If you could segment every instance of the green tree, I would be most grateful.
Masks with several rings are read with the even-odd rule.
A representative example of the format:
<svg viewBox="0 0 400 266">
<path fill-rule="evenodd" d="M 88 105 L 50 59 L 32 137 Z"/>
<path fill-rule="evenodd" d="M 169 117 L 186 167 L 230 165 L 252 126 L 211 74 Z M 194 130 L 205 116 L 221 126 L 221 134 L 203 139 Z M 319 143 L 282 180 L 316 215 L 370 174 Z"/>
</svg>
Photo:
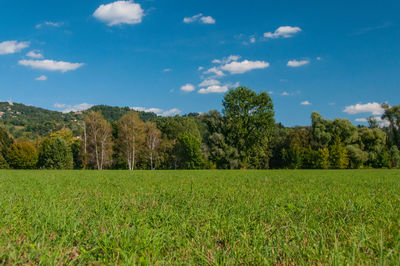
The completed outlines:
<svg viewBox="0 0 400 266">
<path fill-rule="evenodd" d="M 7 131 L 1 126 L 0 127 L 0 153 L 3 157 L 6 155 L 7 149 L 8 149 L 10 145 L 12 145 L 14 141 L 13 140 L 9 135 Z"/>
<path fill-rule="evenodd" d="M 25 141 L 21 142 L 17 142 L 11 145 L 9 148 L 7 152 L 7 161 L 10 166 L 11 167 L 15 169 L 33 169 L 36 167 L 38 160 L 38 154 L 37 150 L 33 144 L 29 142 Z"/>
<path fill-rule="evenodd" d="M 118 136 L 117 141 L 119 149 L 118 149 L 121 153 L 122 158 L 126 160 L 129 170 L 134 170 L 136 165 L 136 160 L 139 153 L 144 149 L 145 141 L 145 137 L 144 133 L 145 129 L 145 124 L 141 121 L 139 116 L 137 112 L 131 111 L 124 115 L 118 122 Z"/>
<path fill-rule="evenodd" d="M 349 167 L 355 169 L 361 168 L 365 163 L 368 159 L 368 152 L 363 151 L 359 146 L 360 145 L 354 144 L 356 145 L 350 145 L 346 146 L 347 152 L 348 150 L 349 162 Z"/>
<path fill-rule="evenodd" d="M 90 165 L 94 168 L 100 170 L 107 166 L 111 163 L 112 145 L 112 130 L 110 125 L 103 117 L 101 113 L 90 111 L 85 118 L 84 131 L 83 144 L 84 146 L 83 151 L 84 158 L 88 158 Z"/>
<path fill-rule="evenodd" d="M 204 162 L 201 151 L 201 142 L 197 137 L 187 133 L 183 133 L 178 136 L 178 141 L 175 150 L 178 160 L 178 164 L 180 168 L 187 169 L 200 169 L 204 166 Z"/>
<path fill-rule="evenodd" d="M 330 160 L 330 164 L 332 168 L 337 169 L 344 169 L 348 167 L 349 161 L 348 157 L 348 153 L 344 145 L 341 141 L 340 137 L 336 135 L 333 143 L 329 148 Z"/>
<path fill-rule="evenodd" d="M 225 96 L 223 102 L 223 113 L 225 117 L 226 135 L 225 135 L 228 145 L 235 147 L 239 153 L 240 162 L 240 166 L 244 168 L 252 168 L 260 166 L 252 162 L 257 161 L 266 161 L 268 154 L 270 139 L 274 130 L 274 114 L 272 100 L 266 92 L 257 93 L 245 87 L 240 87 L 230 90 Z"/>
<path fill-rule="evenodd" d="M 38 162 L 38 167 L 46 169 L 72 169 L 74 163 L 73 159 L 73 155 L 70 147 L 67 142 L 63 139 L 59 137 L 48 137 L 43 140 L 39 149 Z"/>
<path fill-rule="evenodd" d="M 9 165 L 5 159 L 4 158 L 2 154 L 0 154 L 0 169 L 9 169 Z"/>
</svg>

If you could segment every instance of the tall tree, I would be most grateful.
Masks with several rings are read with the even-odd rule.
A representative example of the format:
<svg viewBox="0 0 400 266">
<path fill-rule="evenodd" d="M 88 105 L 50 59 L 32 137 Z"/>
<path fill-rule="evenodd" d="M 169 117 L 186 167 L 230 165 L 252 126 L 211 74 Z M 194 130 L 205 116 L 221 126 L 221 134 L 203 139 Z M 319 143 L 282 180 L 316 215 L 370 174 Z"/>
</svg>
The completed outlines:
<svg viewBox="0 0 400 266">
<path fill-rule="evenodd" d="M 38 167 L 46 169 L 73 169 L 73 156 L 70 145 L 62 138 L 58 136 L 51 137 L 45 138 L 42 142 L 40 146 L 38 160 Z"/>
<path fill-rule="evenodd" d="M 239 152 L 241 167 L 263 168 L 268 166 L 268 145 L 274 129 L 274 114 L 272 100 L 266 92 L 257 93 L 245 87 L 239 87 L 229 91 L 225 96 L 223 102 L 223 112 L 227 129 L 226 137 L 228 144 L 234 146 Z"/>
<path fill-rule="evenodd" d="M 201 141 L 197 137 L 187 133 L 183 133 L 178 136 L 178 140 L 177 144 L 175 148 L 178 160 L 178 163 L 181 169 L 200 169 L 204 166 L 204 162 L 201 151 Z"/>
<path fill-rule="evenodd" d="M 150 164 L 150 169 L 153 170 L 154 168 L 154 155 L 156 152 L 160 144 L 161 138 L 161 132 L 157 127 L 155 123 L 151 122 L 146 122 L 145 125 L 145 140 L 146 148 L 148 153 Z"/>
<path fill-rule="evenodd" d="M 135 169 L 136 160 L 135 160 L 138 155 L 139 150 L 143 144 L 144 140 L 144 123 L 141 121 L 137 112 L 131 111 L 126 114 L 119 120 L 118 125 L 118 141 L 119 149 L 126 160 L 128 165 L 128 169 L 131 170 Z"/>
<path fill-rule="evenodd" d="M 382 115 L 382 119 L 388 121 L 389 123 L 389 128 L 388 132 L 389 136 L 389 141 L 390 141 L 392 145 L 396 145 L 399 149 L 400 147 L 400 105 L 393 106 L 391 107 L 387 104 L 382 104 L 382 108 L 384 109 L 384 114 Z"/>
<path fill-rule="evenodd" d="M 90 111 L 85 118 L 85 124 L 87 140 L 87 152 L 89 160 L 92 166 L 99 170 L 101 170 L 105 167 L 109 165 L 112 151 L 112 132 L 110 124 L 104 119 L 101 113 Z"/>
</svg>

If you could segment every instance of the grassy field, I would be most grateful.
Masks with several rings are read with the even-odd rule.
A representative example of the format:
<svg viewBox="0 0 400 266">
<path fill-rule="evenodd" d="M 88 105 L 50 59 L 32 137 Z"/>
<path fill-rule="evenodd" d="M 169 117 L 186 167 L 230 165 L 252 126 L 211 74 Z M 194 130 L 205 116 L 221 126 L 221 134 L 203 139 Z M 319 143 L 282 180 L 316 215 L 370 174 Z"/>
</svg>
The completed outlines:
<svg viewBox="0 0 400 266">
<path fill-rule="evenodd" d="M 111 263 L 178 264 L 182 263 L 203 264 L 294 264 L 326 263 L 373 264 L 397 264 L 400 260 L 400 170 L 314 171 L 282 171 L 148 171 L 144 172 L 106 171 L 0 171 L 0 263 L 64 264 Z"/>
</svg>

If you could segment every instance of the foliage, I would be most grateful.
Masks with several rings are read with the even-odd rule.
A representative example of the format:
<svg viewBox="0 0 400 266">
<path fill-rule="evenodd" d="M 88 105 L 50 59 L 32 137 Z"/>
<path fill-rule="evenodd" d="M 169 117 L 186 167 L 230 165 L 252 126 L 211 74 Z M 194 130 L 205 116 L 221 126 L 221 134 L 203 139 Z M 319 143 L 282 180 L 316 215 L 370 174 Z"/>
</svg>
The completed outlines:
<svg viewBox="0 0 400 266">
<path fill-rule="evenodd" d="M 89 165 L 94 168 L 100 170 L 107 166 L 111 163 L 112 145 L 112 130 L 110 124 L 105 120 L 101 114 L 93 111 L 91 111 L 86 115 L 85 120 L 86 136 L 83 136 L 84 140 L 84 155 L 86 155 L 89 160 Z"/>
<path fill-rule="evenodd" d="M 118 122 L 118 136 L 117 140 L 119 148 L 122 158 L 124 158 L 128 165 L 128 170 L 134 170 L 136 165 L 136 160 L 138 155 L 139 149 L 141 149 L 144 144 L 145 140 L 145 127 L 144 123 L 140 120 L 139 116 L 136 112 L 132 111 L 124 115 Z"/>
<path fill-rule="evenodd" d="M 229 146 L 235 147 L 239 153 L 240 167 L 247 168 L 256 168 L 260 165 L 255 164 L 251 157 L 265 157 L 268 153 L 268 144 L 274 129 L 274 116 L 272 100 L 266 92 L 257 93 L 245 87 L 239 87 L 231 90 L 225 95 L 223 102 L 223 112 L 225 120 L 226 134 L 226 139 Z"/>
<path fill-rule="evenodd" d="M 184 169 L 201 169 L 204 165 L 204 161 L 201 152 L 201 143 L 199 139 L 195 136 L 187 133 L 183 133 L 178 136 L 177 143 L 175 150 L 179 167 L 179 168 Z"/>
<path fill-rule="evenodd" d="M 186 144 L 178 141 L 179 136 L 190 135 L 196 139 L 196 155 L 204 169 L 268 169 L 291 168 L 295 169 L 360 168 L 393 168 L 400 167 L 400 106 L 391 106 L 383 104 L 384 113 L 381 120 L 373 116 L 368 118 L 368 126 L 355 126 L 347 119 L 325 119 L 317 112 L 311 113 L 311 126 L 286 127 L 281 124 L 274 124 L 274 111 L 271 99 L 266 92 L 257 93 L 245 87 L 228 90 L 223 100 L 222 112 L 212 110 L 207 113 L 190 113 L 182 116 L 166 117 L 158 116 L 153 113 L 137 112 L 128 107 L 94 106 L 86 111 L 71 112 L 67 114 L 15 103 L 0 103 L 0 113 L 1 121 L 4 125 L 0 127 L 0 159 L 2 168 L 11 167 L 7 152 L 15 139 L 19 142 L 31 142 L 36 148 L 48 138 L 62 139 L 72 152 L 74 169 L 155 169 L 199 168 L 199 166 L 180 164 L 192 160 L 181 153 Z"/>
<path fill-rule="evenodd" d="M 39 151 L 38 158 L 38 167 L 45 169 L 72 169 L 74 165 L 73 156 L 70 145 L 62 138 L 58 136 L 54 136 L 52 137 L 45 138 L 41 144 Z"/>
<path fill-rule="evenodd" d="M 35 169 L 38 161 L 38 154 L 37 150 L 33 144 L 29 142 L 25 141 L 22 142 L 17 142 L 11 145 L 8 150 L 7 153 L 7 161 L 10 167 L 14 168 L 15 169 Z"/>
<path fill-rule="evenodd" d="M 347 168 L 349 163 L 348 152 L 338 135 L 334 136 L 334 141 L 329 150 L 330 157 L 331 167 L 335 169 L 343 169 Z"/>
</svg>

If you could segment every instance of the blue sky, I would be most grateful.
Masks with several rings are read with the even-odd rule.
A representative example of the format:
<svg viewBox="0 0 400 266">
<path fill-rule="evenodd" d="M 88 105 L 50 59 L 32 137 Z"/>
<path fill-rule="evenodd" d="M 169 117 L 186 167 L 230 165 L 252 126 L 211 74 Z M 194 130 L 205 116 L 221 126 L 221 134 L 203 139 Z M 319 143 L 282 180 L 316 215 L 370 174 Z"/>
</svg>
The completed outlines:
<svg viewBox="0 0 400 266">
<path fill-rule="evenodd" d="M 379 116 L 382 112 L 378 103 L 398 104 L 400 99 L 400 1 L 207 1 L 145 0 L 141 1 L 53 0 L 21 0 L 0 2 L 0 98 L 61 111 L 75 110 L 97 104 L 134 107 L 141 110 L 151 110 L 163 115 L 205 112 L 211 109 L 221 110 L 224 92 L 230 87 L 240 84 L 259 92 L 268 91 L 274 103 L 277 121 L 289 126 L 309 124 L 311 111 L 318 111 L 326 118 L 345 117 L 356 123 L 371 115 Z"/>
</svg>

